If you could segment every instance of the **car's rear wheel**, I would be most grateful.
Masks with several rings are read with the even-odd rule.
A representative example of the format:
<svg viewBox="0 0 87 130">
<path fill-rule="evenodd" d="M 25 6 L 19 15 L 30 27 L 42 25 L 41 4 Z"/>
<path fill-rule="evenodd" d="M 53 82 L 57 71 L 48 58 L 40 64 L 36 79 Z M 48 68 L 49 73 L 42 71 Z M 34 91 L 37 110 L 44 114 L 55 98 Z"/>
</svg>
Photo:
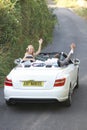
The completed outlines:
<svg viewBox="0 0 87 130">
<path fill-rule="evenodd" d="M 79 74 L 77 77 L 77 83 L 75 87 L 76 88 L 78 89 L 79 87 Z"/>
<path fill-rule="evenodd" d="M 17 103 L 7 100 L 5 101 L 8 106 L 11 106 Z"/>
<path fill-rule="evenodd" d="M 68 92 L 68 98 L 65 102 L 65 105 L 68 107 L 70 107 L 72 103 L 72 89 L 70 84 L 69 94 Z"/>
</svg>

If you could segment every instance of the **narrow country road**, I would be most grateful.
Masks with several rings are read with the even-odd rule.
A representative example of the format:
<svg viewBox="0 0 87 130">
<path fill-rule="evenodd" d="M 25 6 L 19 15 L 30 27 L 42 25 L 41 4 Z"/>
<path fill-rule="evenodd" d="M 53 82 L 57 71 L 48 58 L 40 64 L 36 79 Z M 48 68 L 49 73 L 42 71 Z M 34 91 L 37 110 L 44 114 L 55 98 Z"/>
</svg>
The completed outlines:
<svg viewBox="0 0 87 130">
<path fill-rule="evenodd" d="M 54 15 L 55 13 L 58 19 L 58 22 L 55 27 L 53 36 L 53 40 L 52 44 L 48 45 L 43 51 L 49 52 L 56 51 L 63 51 L 68 53 L 70 48 L 69 48 L 71 43 L 73 42 L 75 43 L 77 47 L 76 46 L 75 54 L 74 56 L 80 59 L 81 62 L 80 67 L 80 73 L 81 71 L 80 76 L 81 76 L 80 81 L 86 84 L 85 82 L 87 79 L 87 72 L 85 71 L 87 64 L 87 53 L 86 55 L 87 49 L 87 21 L 86 21 L 79 16 L 76 15 L 72 10 L 63 8 L 58 8 L 57 10 L 57 7 L 54 11 Z"/>
<path fill-rule="evenodd" d="M 54 15 L 55 13 L 58 19 L 58 22 L 55 27 L 53 35 L 53 40 L 52 44 L 49 44 L 43 51 L 47 52 L 58 51 L 62 51 L 69 52 L 69 45 L 73 42 L 75 42 L 77 47 L 74 56 L 80 59 L 81 62 L 80 67 L 80 85 L 79 89 L 74 92 L 72 106 L 69 108 L 67 108 L 58 103 L 53 103 L 45 104 L 47 103 L 41 104 L 22 104 L 11 107 L 6 106 L 3 95 L 3 88 L 0 88 L 0 130 L 87 130 L 87 67 L 87 53 L 86 55 L 87 49 L 87 21 L 76 15 L 75 13 L 68 9 L 62 8 L 55 8 L 54 11 Z"/>
</svg>

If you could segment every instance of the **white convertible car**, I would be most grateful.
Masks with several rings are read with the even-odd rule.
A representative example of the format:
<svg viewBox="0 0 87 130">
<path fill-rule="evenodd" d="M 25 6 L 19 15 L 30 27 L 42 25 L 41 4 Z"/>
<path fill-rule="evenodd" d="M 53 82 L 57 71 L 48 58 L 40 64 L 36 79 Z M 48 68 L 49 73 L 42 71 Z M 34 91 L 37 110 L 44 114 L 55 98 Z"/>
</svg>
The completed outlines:
<svg viewBox="0 0 87 130">
<path fill-rule="evenodd" d="M 4 83 L 4 97 L 7 105 L 15 104 L 17 102 L 25 101 L 23 102 L 29 101 L 33 102 L 34 101 L 52 101 L 65 102 L 66 105 L 69 106 L 71 105 L 72 98 L 72 94 L 75 87 L 78 88 L 79 84 L 79 63 L 80 63 L 79 59 L 74 59 L 72 60 L 70 59 L 69 63 L 61 67 L 58 63 L 57 60 L 59 59 L 53 57 L 57 53 L 55 52 L 53 53 L 41 53 L 36 57 L 36 61 L 34 62 L 28 61 L 24 62 L 19 59 L 15 60 L 15 63 L 17 63 L 16 67 L 12 69 L 12 70 L 7 76 Z M 62 60 L 63 60 L 68 56 L 64 53 L 59 53 L 61 61 Z"/>
</svg>

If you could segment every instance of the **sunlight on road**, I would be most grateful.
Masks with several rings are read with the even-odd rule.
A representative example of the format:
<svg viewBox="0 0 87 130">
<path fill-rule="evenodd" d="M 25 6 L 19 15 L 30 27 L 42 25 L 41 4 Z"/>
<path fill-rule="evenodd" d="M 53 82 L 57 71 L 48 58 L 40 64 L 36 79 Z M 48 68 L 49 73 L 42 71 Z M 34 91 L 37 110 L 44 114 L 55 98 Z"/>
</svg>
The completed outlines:
<svg viewBox="0 0 87 130">
<path fill-rule="evenodd" d="M 49 8 L 55 8 L 57 6 L 55 2 L 52 0 L 47 0 L 47 4 Z"/>
</svg>

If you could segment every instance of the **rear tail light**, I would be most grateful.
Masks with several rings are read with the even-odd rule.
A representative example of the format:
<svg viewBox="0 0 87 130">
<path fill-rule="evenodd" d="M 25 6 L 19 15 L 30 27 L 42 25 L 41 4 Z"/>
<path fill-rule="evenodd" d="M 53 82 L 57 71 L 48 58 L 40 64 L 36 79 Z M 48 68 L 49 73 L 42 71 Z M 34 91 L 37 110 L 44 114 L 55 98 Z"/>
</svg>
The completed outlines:
<svg viewBox="0 0 87 130">
<path fill-rule="evenodd" d="M 11 86 L 9 87 L 13 86 L 12 82 L 13 81 L 9 79 L 7 78 L 6 77 L 4 84 L 6 86 Z"/>
<path fill-rule="evenodd" d="M 66 79 L 64 78 L 60 79 L 55 80 L 54 87 L 59 87 L 64 86 Z"/>
</svg>

